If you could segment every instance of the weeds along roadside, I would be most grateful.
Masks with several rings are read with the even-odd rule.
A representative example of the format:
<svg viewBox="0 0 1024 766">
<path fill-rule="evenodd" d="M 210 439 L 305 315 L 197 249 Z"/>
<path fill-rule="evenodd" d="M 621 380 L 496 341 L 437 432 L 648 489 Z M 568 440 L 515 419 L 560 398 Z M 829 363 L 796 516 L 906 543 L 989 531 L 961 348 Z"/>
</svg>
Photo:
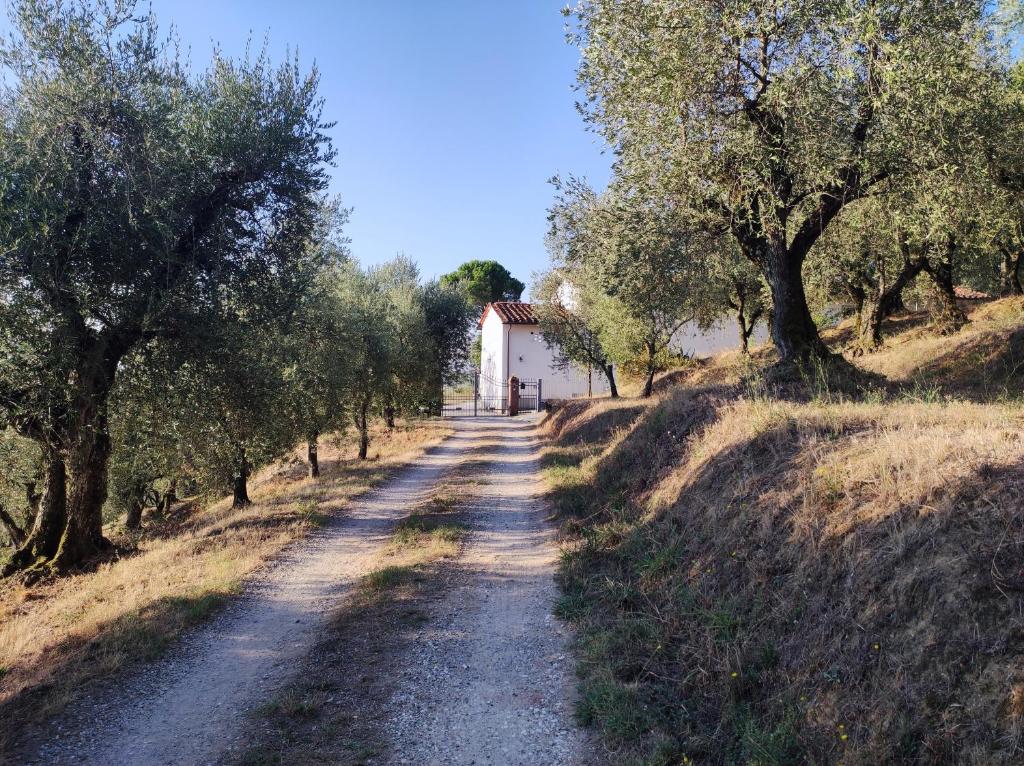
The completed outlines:
<svg viewBox="0 0 1024 766">
<path fill-rule="evenodd" d="M 798 401 L 774 399 L 700 371 L 653 402 L 572 403 L 548 416 L 544 464 L 551 500 L 562 520 L 564 552 L 560 572 L 563 595 L 557 610 L 577 628 L 576 655 L 581 676 L 580 719 L 597 727 L 619 762 L 632 764 L 960 762 L 965 755 L 980 763 L 1020 763 L 1024 684 L 1021 674 L 1021 601 L 1016 574 L 1024 545 L 1024 418 L 1017 402 L 980 403 L 953 398 L 948 376 L 932 378 L 941 396 L 919 397 L 910 386 L 894 397 L 859 400 L 824 393 Z"/>
</svg>

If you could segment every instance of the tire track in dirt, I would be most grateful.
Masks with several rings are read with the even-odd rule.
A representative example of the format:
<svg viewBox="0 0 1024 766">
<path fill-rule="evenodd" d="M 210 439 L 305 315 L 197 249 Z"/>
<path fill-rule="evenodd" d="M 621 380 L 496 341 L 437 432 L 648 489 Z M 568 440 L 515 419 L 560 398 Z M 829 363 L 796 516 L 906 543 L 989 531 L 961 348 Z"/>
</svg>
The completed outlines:
<svg viewBox="0 0 1024 766">
<path fill-rule="evenodd" d="M 252 712 L 294 682 L 298 674 L 334 674 L 347 691 L 333 703 L 371 714 L 367 734 L 383 746 L 365 764 L 548 766 L 598 763 L 589 740 L 572 722 L 573 685 L 567 630 L 551 613 L 558 592 L 553 577 L 558 553 L 543 501 L 535 418 L 455 419 L 455 435 L 378 488 L 352 503 L 345 513 L 290 551 L 249 586 L 246 596 L 186 638 L 164 658 L 126 678 L 96 685 L 23 751 L 18 764 L 130 764 L 138 766 L 232 762 L 270 732 L 256 733 Z M 469 522 L 471 532 L 460 559 L 435 571 L 447 582 L 422 605 L 425 619 L 405 632 L 398 620 L 392 656 L 383 663 L 359 667 L 359 651 L 339 658 L 343 666 L 327 669 L 317 651 L 332 634 L 330 621 L 362 575 L 373 569 L 397 521 L 431 497 L 451 471 L 474 485 L 459 505 L 459 516 Z M 384 672 L 363 689 L 355 680 Z M 374 699 L 360 703 L 360 695 L 372 692 Z"/>
</svg>

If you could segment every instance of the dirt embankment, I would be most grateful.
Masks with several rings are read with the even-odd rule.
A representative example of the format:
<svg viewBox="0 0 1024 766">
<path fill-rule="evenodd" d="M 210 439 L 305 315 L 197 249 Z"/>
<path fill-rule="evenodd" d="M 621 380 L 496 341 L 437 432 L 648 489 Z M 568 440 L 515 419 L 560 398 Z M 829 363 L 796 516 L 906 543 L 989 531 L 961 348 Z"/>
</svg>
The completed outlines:
<svg viewBox="0 0 1024 766">
<path fill-rule="evenodd" d="M 980 388 L 972 385 L 963 399 L 955 398 L 957 367 L 944 373 L 922 353 L 919 362 L 936 394 L 924 398 L 914 386 L 885 400 L 818 397 L 800 402 L 777 400 L 736 384 L 714 384 L 705 373 L 667 390 L 657 402 L 574 404 L 550 417 L 545 463 L 553 499 L 564 518 L 561 612 L 580 628 L 576 649 L 582 676 L 581 715 L 597 726 L 624 763 L 1012 764 L 1024 761 L 1024 409 L 1017 397 L 979 404 Z M 965 339 L 976 349 L 991 341 L 977 332 Z"/>
</svg>

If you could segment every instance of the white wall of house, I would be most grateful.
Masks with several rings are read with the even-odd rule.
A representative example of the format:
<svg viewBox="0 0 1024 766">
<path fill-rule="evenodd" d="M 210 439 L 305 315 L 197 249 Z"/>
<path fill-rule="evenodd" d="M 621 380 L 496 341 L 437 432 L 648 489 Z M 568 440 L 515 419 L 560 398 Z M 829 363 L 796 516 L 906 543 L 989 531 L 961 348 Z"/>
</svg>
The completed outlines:
<svg viewBox="0 0 1024 766">
<path fill-rule="evenodd" d="M 542 380 L 542 395 L 545 400 L 574 398 L 588 395 L 588 374 L 586 369 L 575 366 L 558 370 L 554 352 L 545 342 L 537 325 L 509 325 L 509 374 L 524 380 Z M 608 390 L 606 378 L 598 369 L 590 375 L 589 392 L 594 395 L 604 395 Z"/>
<path fill-rule="evenodd" d="M 505 331 L 507 326 L 503 324 L 496 312 L 492 310 L 488 312 L 481 328 L 481 386 L 480 395 L 486 397 L 494 397 L 501 396 L 500 386 L 495 382 L 506 381 L 508 376 L 505 369 Z"/>
<path fill-rule="evenodd" d="M 503 324 L 496 311 L 489 311 L 481 328 L 481 397 L 501 397 L 504 393 L 508 378 L 513 375 L 523 380 L 541 380 L 542 395 L 545 400 L 587 396 L 588 390 L 594 395 L 602 395 L 608 392 L 606 377 L 597 369 L 588 376 L 587 370 L 579 368 L 557 369 L 555 362 L 555 355 L 544 341 L 537 325 Z"/>
<path fill-rule="evenodd" d="M 687 323 L 677 331 L 670 345 L 675 352 L 696 357 L 706 357 L 719 352 L 739 349 L 739 336 L 735 319 L 730 317 L 721 319 L 705 331 L 694 323 Z M 769 339 L 767 324 L 762 321 L 757 324 L 749 340 L 751 346 L 760 344 Z"/>
</svg>

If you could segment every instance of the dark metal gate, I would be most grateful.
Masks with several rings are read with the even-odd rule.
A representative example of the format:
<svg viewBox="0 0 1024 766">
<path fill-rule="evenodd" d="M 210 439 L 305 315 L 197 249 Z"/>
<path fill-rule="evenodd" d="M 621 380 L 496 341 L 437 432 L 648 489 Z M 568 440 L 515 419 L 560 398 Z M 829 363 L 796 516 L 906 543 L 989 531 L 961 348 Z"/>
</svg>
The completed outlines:
<svg viewBox="0 0 1024 766">
<path fill-rule="evenodd" d="M 447 417 L 501 416 L 507 413 L 507 385 L 476 372 L 468 380 L 456 385 L 443 387 L 441 415 Z"/>
<path fill-rule="evenodd" d="M 538 411 L 541 401 L 541 385 L 539 380 L 519 380 L 519 412 Z"/>
<path fill-rule="evenodd" d="M 442 391 L 441 415 L 447 417 L 467 416 L 472 417 L 481 416 L 504 415 L 508 413 L 508 382 L 494 380 L 480 373 L 476 373 L 460 383 L 444 387 Z M 518 384 L 518 412 L 539 411 L 543 404 L 541 380 L 520 380 Z"/>
</svg>

